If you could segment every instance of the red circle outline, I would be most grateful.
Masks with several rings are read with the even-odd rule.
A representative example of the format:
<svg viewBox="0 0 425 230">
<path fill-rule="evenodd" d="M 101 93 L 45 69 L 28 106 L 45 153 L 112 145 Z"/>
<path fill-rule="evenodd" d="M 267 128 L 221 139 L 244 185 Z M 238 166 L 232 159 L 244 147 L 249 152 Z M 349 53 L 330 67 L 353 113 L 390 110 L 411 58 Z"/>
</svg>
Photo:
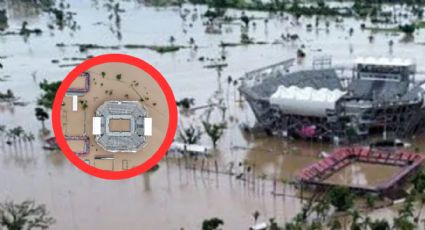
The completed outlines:
<svg viewBox="0 0 425 230">
<path fill-rule="evenodd" d="M 73 69 L 62 82 L 56 94 L 53 105 L 52 112 L 52 124 L 54 133 L 58 144 L 66 157 L 77 167 L 81 170 L 93 176 L 105 179 L 117 180 L 120 179 L 126 179 L 140 174 L 148 170 L 159 162 L 166 153 L 173 141 L 177 127 L 177 108 L 175 99 L 172 90 L 161 73 L 148 63 L 138 58 L 132 56 L 121 54 L 105 54 L 88 59 Z M 111 171 L 99 169 L 89 165 L 79 158 L 71 149 L 67 143 L 64 135 L 62 131 L 60 113 L 62 102 L 68 88 L 77 76 L 94 66 L 105 63 L 109 63 L 114 62 L 124 63 L 135 66 L 141 69 L 151 76 L 157 83 L 165 94 L 169 113 L 169 124 L 166 135 L 162 144 L 154 155 L 145 162 L 133 168 L 123 171 Z"/>
</svg>

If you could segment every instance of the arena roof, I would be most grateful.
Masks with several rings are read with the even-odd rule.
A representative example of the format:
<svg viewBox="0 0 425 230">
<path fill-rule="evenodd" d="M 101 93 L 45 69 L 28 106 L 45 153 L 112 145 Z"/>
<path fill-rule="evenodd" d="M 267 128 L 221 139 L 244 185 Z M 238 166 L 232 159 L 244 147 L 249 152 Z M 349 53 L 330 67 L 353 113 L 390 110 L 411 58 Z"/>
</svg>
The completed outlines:
<svg viewBox="0 0 425 230">
<path fill-rule="evenodd" d="M 261 84 L 255 85 L 252 87 L 241 87 L 240 91 L 256 99 L 260 99 L 262 98 L 268 100 L 271 95 L 276 92 L 277 88 L 282 85 L 288 87 L 293 85 L 301 88 L 310 87 L 314 89 L 326 88 L 331 90 L 338 89 L 342 89 L 341 84 L 336 73 L 334 69 L 322 69 L 318 70 L 306 70 L 290 73 L 279 73 L 264 80 Z"/>
<path fill-rule="evenodd" d="M 331 90 L 326 88 L 316 89 L 309 87 L 302 88 L 295 86 L 285 87 L 287 86 L 279 86 L 275 93 L 271 95 L 270 99 L 270 103 L 277 105 L 281 108 L 283 113 L 311 116 L 326 116 L 326 110 L 335 110 L 336 101 L 343 96 L 346 92 L 337 89 Z"/>
<path fill-rule="evenodd" d="M 112 152 L 135 152 L 143 146 L 145 145 L 146 139 L 144 129 L 144 120 L 147 115 L 146 109 L 137 101 L 107 101 L 98 108 L 96 112 L 96 119 L 93 119 L 94 122 L 100 119 L 100 134 L 96 136 L 96 142 L 106 150 Z M 110 130 L 109 125 L 110 120 L 130 120 L 130 131 L 114 131 Z"/>
</svg>

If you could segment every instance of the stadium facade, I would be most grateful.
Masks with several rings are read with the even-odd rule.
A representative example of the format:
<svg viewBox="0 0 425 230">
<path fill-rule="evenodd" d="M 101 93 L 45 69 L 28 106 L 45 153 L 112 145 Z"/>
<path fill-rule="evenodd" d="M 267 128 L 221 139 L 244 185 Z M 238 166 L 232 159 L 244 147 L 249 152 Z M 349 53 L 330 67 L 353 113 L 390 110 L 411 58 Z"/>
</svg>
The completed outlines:
<svg viewBox="0 0 425 230">
<path fill-rule="evenodd" d="M 145 125 L 145 120 L 148 114 L 144 106 L 137 101 L 106 101 L 97 109 L 95 118 L 93 116 L 93 133 L 96 137 L 96 142 L 107 151 L 112 152 L 136 152 L 146 144 Z M 110 123 L 114 120 L 124 120 L 130 123 L 129 129 L 117 131 L 110 128 Z"/>
<path fill-rule="evenodd" d="M 424 83 L 415 81 L 416 65 L 412 60 L 406 59 L 372 58 L 356 58 L 354 67 L 349 68 L 337 67 L 332 67 L 331 60 L 314 61 L 313 69 L 290 72 L 289 67 L 294 60 L 282 62 L 247 73 L 242 79 L 242 83 L 239 90 L 249 104 L 257 120 L 257 126 L 270 134 L 323 140 L 325 139 L 337 142 L 344 141 L 360 140 L 364 137 L 376 133 L 382 134 L 386 137 L 405 137 L 421 131 L 425 123 L 425 112 L 423 100 L 424 89 L 420 86 Z"/>
</svg>

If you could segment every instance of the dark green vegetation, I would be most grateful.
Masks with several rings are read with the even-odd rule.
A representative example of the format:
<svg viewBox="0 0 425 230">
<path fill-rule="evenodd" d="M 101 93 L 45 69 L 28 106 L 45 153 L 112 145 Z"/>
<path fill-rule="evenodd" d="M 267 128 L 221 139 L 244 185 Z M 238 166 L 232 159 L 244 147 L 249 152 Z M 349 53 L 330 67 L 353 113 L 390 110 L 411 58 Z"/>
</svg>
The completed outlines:
<svg viewBox="0 0 425 230">
<path fill-rule="evenodd" d="M 224 15 L 224 9 L 229 8 L 233 8 L 247 10 L 254 10 L 276 12 L 288 12 L 298 16 L 305 15 L 309 16 L 314 15 L 337 16 L 347 16 L 351 15 L 350 9 L 338 8 L 333 8 L 328 6 L 325 1 L 318 1 L 308 6 L 299 3 L 299 1 L 276 0 L 270 1 L 266 1 L 256 0 L 252 1 L 240 0 L 189 0 L 190 3 L 197 4 L 205 4 L 209 6 L 212 10 L 207 11 L 205 15 L 207 17 L 218 17 Z"/>
<path fill-rule="evenodd" d="M 42 125 L 42 129 L 45 130 L 46 130 L 45 125 L 45 120 L 49 119 L 49 114 L 42 108 L 39 107 L 35 108 L 35 115 L 38 121 L 40 121 Z"/>
<path fill-rule="evenodd" d="M 74 46 L 78 47 L 79 51 L 82 52 L 86 52 L 90 50 L 103 49 L 119 50 L 119 49 L 123 48 L 128 49 L 146 49 L 151 50 L 157 52 L 161 54 L 164 53 L 175 52 L 188 47 L 184 46 L 176 45 L 152 45 L 134 44 L 116 45 L 108 46 L 93 44 L 74 44 L 68 45 L 61 43 L 56 44 L 57 47 L 63 47 Z"/>
<path fill-rule="evenodd" d="M 81 106 L 84 111 L 88 108 L 88 104 L 87 100 L 81 100 L 79 101 Z"/>
<path fill-rule="evenodd" d="M 55 223 L 55 218 L 51 217 L 46 209 L 45 205 L 36 205 L 34 201 L 25 201 L 21 203 L 16 203 L 9 201 L 7 201 L 0 204 L 0 229 L 17 230 L 45 229 L 48 229 L 51 225 Z"/>
<path fill-rule="evenodd" d="M 338 210 L 336 211 L 346 211 L 350 209 L 353 205 L 353 198 L 354 198 L 351 192 L 348 188 L 344 187 L 336 187 L 329 192 L 329 200 L 332 205 Z"/>
<path fill-rule="evenodd" d="M 57 91 L 61 83 L 61 81 L 52 82 L 48 82 L 45 78 L 39 85 L 40 88 L 43 92 L 41 96 L 37 99 L 37 104 L 47 109 L 51 109 L 52 108 L 54 99 Z"/>
<path fill-rule="evenodd" d="M 7 29 L 8 24 L 7 11 L 5 9 L 1 9 L 3 10 L 0 10 L 0 31 L 5 29 L 6 27 Z"/>
<path fill-rule="evenodd" d="M 4 125 L 0 125 L 0 137 L 2 146 L 4 146 L 4 142 L 5 143 L 10 146 L 11 145 L 17 146 L 15 145 L 17 144 L 21 145 L 22 142 L 31 144 L 35 139 L 35 136 L 30 132 L 26 132 L 21 126 L 17 126 L 13 128 L 9 128 L 9 129 Z"/>
<path fill-rule="evenodd" d="M 202 133 L 200 129 L 197 127 L 192 126 L 194 125 L 189 125 L 191 126 L 187 128 L 182 131 L 179 132 L 179 135 L 185 144 L 196 144 L 200 141 Z"/>
<path fill-rule="evenodd" d="M 16 98 L 12 90 L 8 89 L 5 93 L 0 92 L 0 102 L 9 102 L 15 100 Z"/>
<path fill-rule="evenodd" d="M 423 208 L 425 204 L 425 171 L 419 171 L 416 175 L 412 176 L 411 182 L 414 188 L 408 193 L 405 202 L 397 208 L 399 214 L 392 219 L 374 219 L 368 215 L 375 208 L 383 205 L 376 205 L 377 201 L 384 202 L 384 199 L 376 195 L 353 192 L 343 187 L 334 187 L 329 189 L 318 191 L 314 191 L 312 195 L 304 201 L 302 210 L 291 220 L 279 226 L 273 218 L 269 219 L 267 230 L 326 230 L 324 229 L 339 230 L 347 229 L 356 230 L 413 230 L 420 229 L 425 220 L 420 219 Z M 211 227 L 202 229 L 216 229 L 223 224 L 218 218 L 212 218 L 204 221 L 205 226 Z M 256 211 L 253 213 L 254 223 L 256 223 L 260 213 Z"/>
<path fill-rule="evenodd" d="M 210 138 L 213 144 L 213 147 L 216 148 L 217 142 L 221 137 L 223 135 L 225 128 L 226 130 L 226 125 L 222 123 L 215 123 L 203 122 L 203 125 L 206 133 Z"/>
<path fill-rule="evenodd" d="M 177 106 L 182 108 L 188 110 L 194 105 L 195 99 L 193 98 L 185 98 L 181 99 L 182 100 L 176 102 Z"/>
<path fill-rule="evenodd" d="M 204 220 L 202 224 L 202 230 L 219 230 L 219 227 L 223 225 L 224 223 L 221 219 L 217 218 L 213 218 L 205 220 Z"/>
</svg>

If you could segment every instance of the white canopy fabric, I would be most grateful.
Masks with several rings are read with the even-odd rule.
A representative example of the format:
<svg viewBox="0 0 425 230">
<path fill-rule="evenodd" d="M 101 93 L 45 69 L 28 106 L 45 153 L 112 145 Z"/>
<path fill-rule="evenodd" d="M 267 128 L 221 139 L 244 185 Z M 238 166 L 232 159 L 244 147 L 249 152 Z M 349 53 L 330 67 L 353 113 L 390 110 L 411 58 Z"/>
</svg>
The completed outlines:
<svg viewBox="0 0 425 230">
<path fill-rule="evenodd" d="M 209 147 L 195 144 L 188 144 L 177 142 L 173 142 L 171 146 L 170 145 L 170 150 L 178 151 L 182 152 L 187 151 L 187 152 L 203 154 L 208 154 L 208 152 L 210 149 Z"/>
<path fill-rule="evenodd" d="M 300 88 L 296 86 L 292 86 L 288 87 L 284 86 L 279 86 L 275 93 L 271 95 L 269 100 L 271 104 L 278 105 L 281 109 L 283 113 L 290 114 L 309 116 L 323 117 L 326 116 L 326 110 L 334 110 L 336 101 L 343 96 L 346 92 L 337 89 L 331 90 L 325 88 L 319 89 L 314 89 L 310 87 Z"/>
<path fill-rule="evenodd" d="M 144 118 L 144 135 L 147 136 L 152 136 L 152 118 Z"/>
<path fill-rule="evenodd" d="M 93 135 L 101 135 L 101 117 L 93 117 Z"/>
<path fill-rule="evenodd" d="M 72 111 L 78 111 L 78 96 L 74 95 L 72 97 Z"/>
</svg>

